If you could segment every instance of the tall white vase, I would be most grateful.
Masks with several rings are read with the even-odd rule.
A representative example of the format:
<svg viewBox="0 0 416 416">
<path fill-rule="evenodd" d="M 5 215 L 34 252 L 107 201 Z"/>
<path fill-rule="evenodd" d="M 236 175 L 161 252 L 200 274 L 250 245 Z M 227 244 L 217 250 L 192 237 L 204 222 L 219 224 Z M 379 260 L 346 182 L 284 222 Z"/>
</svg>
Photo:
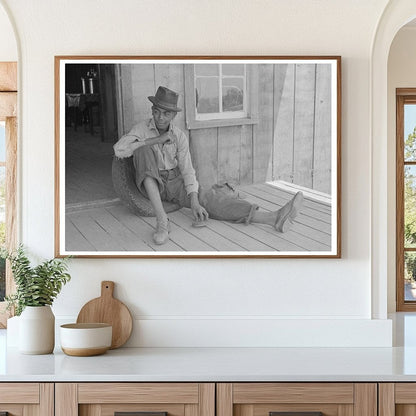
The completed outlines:
<svg viewBox="0 0 416 416">
<path fill-rule="evenodd" d="M 19 324 L 20 316 L 15 316 L 7 319 L 7 331 L 6 335 L 7 341 L 7 347 L 13 347 L 18 348 L 19 344 L 18 342 L 19 338 Z"/>
<path fill-rule="evenodd" d="M 55 318 L 50 306 L 26 306 L 21 315 L 19 321 L 19 351 L 24 354 L 48 354 L 53 352 L 55 336 Z"/>
</svg>

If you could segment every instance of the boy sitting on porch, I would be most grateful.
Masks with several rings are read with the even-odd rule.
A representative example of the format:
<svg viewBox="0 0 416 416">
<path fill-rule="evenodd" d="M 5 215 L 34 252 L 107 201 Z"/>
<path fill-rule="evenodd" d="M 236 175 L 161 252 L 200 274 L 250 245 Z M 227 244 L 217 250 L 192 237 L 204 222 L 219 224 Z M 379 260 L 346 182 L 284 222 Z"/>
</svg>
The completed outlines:
<svg viewBox="0 0 416 416">
<path fill-rule="evenodd" d="M 165 244 L 169 239 L 169 219 L 163 207 L 162 201 L 169 201 L 191 209 L 195 221 L 194 226 L 204 226 L 208 218 L 236 222 L 268 224 L 280 232 L 287 232 L 303 203 L 303 194 L 299 192 L 279 210 L 273 212 L 259 211 L 258 206 L 240 198 L 228 185 L 215 185 L 205 190 L 199 187 L 195 174 L 190 154 L 188 140 L 185 134 L 171 122 L 182 109 L 177 106 L 178 100 L 178 93 L 160 85 L 155 95 L 147 97 L 152 103 L 152 118 L 143 121 L 134 126 L 129 133 L 121 137 L 114 147 L 115 155 L 120 158 L 133 156 L 136 184 L 140 193 L 150 200 L 156 215 L 156 228 L 153 238 L 156 244 Z"/>
</svg>

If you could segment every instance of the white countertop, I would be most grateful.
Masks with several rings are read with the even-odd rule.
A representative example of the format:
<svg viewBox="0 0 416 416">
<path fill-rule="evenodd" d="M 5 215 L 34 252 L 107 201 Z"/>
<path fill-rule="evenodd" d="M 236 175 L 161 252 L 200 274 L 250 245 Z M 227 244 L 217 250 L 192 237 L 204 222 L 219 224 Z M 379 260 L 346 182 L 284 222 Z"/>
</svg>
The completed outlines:
<svg viewBox="0 0 416 416">
<path fill-rule="evenodd" d="M 103 355 L 94 357 L 69 357 L 56 348 L 54 355 L 23 355 L 13 348 L 7 349 L 0 359 L 0 381 L 51 381 L 56 382 L 71 381 L 75 382 L 102 381 L 150 382 L 163 381 L 193 382 L 280 381 L 416 381 L 416 348 L 397 348 L 123 348 L 109 351 Z"/>
</svg>

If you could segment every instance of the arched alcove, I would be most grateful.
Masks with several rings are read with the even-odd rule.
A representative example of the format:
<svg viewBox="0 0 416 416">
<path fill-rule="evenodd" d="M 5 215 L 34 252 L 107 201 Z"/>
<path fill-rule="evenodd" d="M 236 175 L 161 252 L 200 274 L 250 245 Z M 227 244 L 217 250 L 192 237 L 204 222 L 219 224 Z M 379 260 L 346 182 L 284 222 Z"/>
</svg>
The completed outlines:
<svg viewBox="0 0 416 416">
<path fill-rule="evenodd" d="M 388 79 L 387 102 L 388 109 L 387 132 L 388 142 L 387 140 L 388 158 L 387 162 L 388 212 L 388 244 L 389 260 L 387 265 L 388 269 L 388 312 L 396 311 L 396 298 L 402 299 L 404 295 L 408 301 L 413 295 L 413 290 L 400 288 L 396 289 L 396 270 L 399 266 L 395 260 L 396 244 L 397 246 L 396 237 L 395 198 L 397 191 L 395 176 L 396 164 L 396 141 L 393 139 L 397 136 L 396 129 L 396 109 L 397 105 L 396 88 L 415 88 L 416 84 L 416 54 L 412 53 L 416 39 L 416 21 L 414 20 L 404 26 L 398 31 L 393 40 L 391 45 L 388 60 Z M 408 104 L 406 106 L 408 114 L 407 119 L 409 124 L 411 122 L 409 118 L 413 107 Z M 400 311 L 400 307 L 398 304 L 397 307 Z M 411 125 L 407 125 L 408 130 Z M 397 294 L 397 289 L 401 292 Z"/>
<path fill-rule="evenodd" d="M 16 201 L 17 181 L 16 173 L 17 169 L 17 73 L 16 64 L 19 55 L 15 31 L 7 9 L 3 2 L 0 2 L 0 109 L 0 137 L 1 147 L 0 151 L 2 164 L 1 171 L 2 178 L 1 187 L 5 197 L 2 203 L 0 219 L 3 231 L 1 245 L 11 249 L 16 246 L 17 234 L 17 205 Z M 2 261 L 0 283 L 0 305 L 4 308 L 6 302 L 3 302 L 4 296 L 14 291 L 14 284 L 10 270 Z M 6 327 L 7 314 L 3 310 L 0 314 L 0 327 Z"/>
<path fill-rule="evenodd" d="M 371 197 L 372 205 L 371 243 L 372 265 L 372 317 L 378 319 L 386 319 L 388 310 L 387 302 L 389 290 L 391 291 L 391 279 L 394 279 L 394 269 L 395 255 L 394 242 L 395 236 L 391 224 L 395 208 L 394 188 L 392 194 L 392 182 L 394 187 L 394 174 L 391 170 L 391 150 L 390 141 L 395 139 L 389 136 L 388 121 L 391 116 L 388 103 L 388 58 L 391 45 L 396 35 L 401 28 L 416 17 L 416 3 L 412 0 L 397 0 L 389 3 L 380 19 L 378 27 L 374 38 L 371 63 L 371 120 L 372 154 L 371 164 L 372 178 L 372 193 Z"/>
</svg>

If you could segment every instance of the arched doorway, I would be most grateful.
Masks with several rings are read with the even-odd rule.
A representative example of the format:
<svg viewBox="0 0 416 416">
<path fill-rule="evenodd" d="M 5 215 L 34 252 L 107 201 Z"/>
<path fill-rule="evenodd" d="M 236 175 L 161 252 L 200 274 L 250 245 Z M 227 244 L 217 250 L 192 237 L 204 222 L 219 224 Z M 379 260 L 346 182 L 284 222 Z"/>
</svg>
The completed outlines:
<svg viewBox="0 0 416 416">
<path fill-rule="evenodd" d="M 7 12 L 0 1 L 0 37 L 2 41 L 0 45 L 0 245 L 10 250 L 16 247 L 17 241 L 17 142 L 17 72 L 18 50 L 15 32 Z M 13 292 L 14 287 L 11 270 L 7 268 L 3 257 L 0 261 L 0 327 L 6 326 L 7 315 L 4 311 L 4 296 Z"/>
<path fill-rule="evenodd" d="M 394 292 L 394 283 L 392 284 L 392 268 L 395 264 L 395 252 L 394 243 L 395 237 L 392 233 L 391 220 L 395 217 L 394 190 L 394 180 L 391 173 L 391 158 L 388 151 L 390 138 L 388 132 L 388 120 L 390 116 L 388 102 L 388 60 L 390 48 L 394 38 L 401 28 L 416 17 L 416 5 L 413 0 L 400 0 L 389 3 L 380 19 L 373 45 L 371 60 L 371 117 L 372 155 L 371 159 L 372 185 L 371 203 L 372 207 L 371 265 L 372 269 L 372 317 L 376 319 L 387 319 L 387 300 L 389 293 Z"/>
</svg>

